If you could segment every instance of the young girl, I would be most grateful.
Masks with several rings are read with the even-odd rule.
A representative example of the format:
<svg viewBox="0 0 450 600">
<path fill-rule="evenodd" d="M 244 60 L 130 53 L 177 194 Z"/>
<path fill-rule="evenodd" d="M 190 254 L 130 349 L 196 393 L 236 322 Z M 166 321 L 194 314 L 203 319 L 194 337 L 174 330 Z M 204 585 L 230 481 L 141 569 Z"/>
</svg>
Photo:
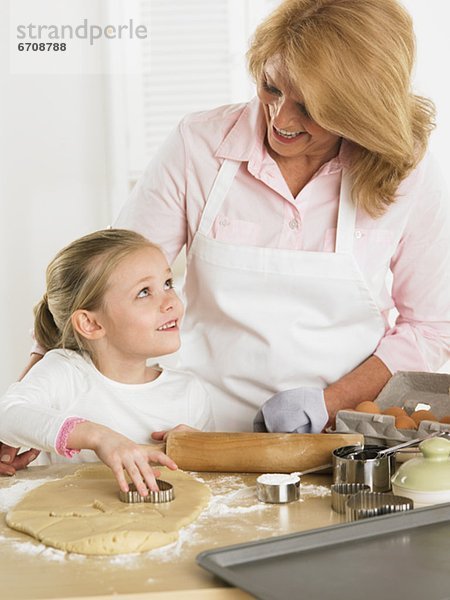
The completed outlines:
<svg viewBox="0 0 450 600">
<path fill-rule="evenodd" d="M 182 304 L 173 288 L 171 271 L 162 252 L 145 238 L 128 230 L 110 229 L 93 233 L 77 240 L 59 252 L 47 269 L 47 292 L 35 309 L 35 335 L 39 343 L 49 351 L 21 382 L 13 384 L 0 400 L 0 440 L 13 446 L 31 447 L 47 451 L 51 462 L 63 462 L 69 458 L 82 462 L 100 459 L 111 468 L 122 490 L 128 491 L 124 469 L 142 495 L 158 488 L 149 461 L 157 462 L 173 469 L 177 468 L 172 460 L 149 443 L 151 431 L 156 439 L 162 439 L 162 432 L 181 422 L 200 429 L 214 428 L 207 394 L 199 382 L 188 373 L 146 365 L 148 358 L 173 353 L 180 347 L 179 323 L 183 313 Z"/>
</svg>

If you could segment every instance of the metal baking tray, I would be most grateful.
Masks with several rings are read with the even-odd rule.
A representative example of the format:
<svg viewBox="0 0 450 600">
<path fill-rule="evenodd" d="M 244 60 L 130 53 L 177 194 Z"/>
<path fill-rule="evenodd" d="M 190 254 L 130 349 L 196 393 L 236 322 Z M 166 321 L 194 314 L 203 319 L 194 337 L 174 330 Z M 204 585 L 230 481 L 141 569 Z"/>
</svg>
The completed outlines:
<svg viewBox="0 0 450 600">
<path fill-rule="evenodd" d="M 197 556 L 197 562 L 204 568 L 234 586 L 246 591 L 261 600 L 284 600 L 290 598 L 298 600 L 373 600 L 387 599 L 430 600 L 449 600 L 450 593 L 450 503 L 405 512 L 392 514 L 355 522 L 206 551 Z"/>
</svg>

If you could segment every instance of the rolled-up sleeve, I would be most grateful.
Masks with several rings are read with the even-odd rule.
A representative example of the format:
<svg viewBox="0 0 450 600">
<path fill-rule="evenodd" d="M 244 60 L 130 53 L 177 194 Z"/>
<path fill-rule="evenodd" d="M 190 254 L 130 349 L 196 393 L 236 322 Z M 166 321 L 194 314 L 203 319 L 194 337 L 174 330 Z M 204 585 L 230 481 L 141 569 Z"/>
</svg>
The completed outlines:
<svg viewBox="0 0 450 600">
<path fill-rule="evenodd" d="M 424 175 L 418 181 L 414 191 L 415 201 L 411 211 L 402 237 L 391 261 L 391 269 L 393 274 L 392 297 L 399 314 L 393 327 L 388 330 L 382 339 L 375 353 L 393 373 L 400 370 L 412 370 L 437 371 L 450 357 L 450 199 L 444 180 L 434 161 L 428 161 Z"/>
</svg>

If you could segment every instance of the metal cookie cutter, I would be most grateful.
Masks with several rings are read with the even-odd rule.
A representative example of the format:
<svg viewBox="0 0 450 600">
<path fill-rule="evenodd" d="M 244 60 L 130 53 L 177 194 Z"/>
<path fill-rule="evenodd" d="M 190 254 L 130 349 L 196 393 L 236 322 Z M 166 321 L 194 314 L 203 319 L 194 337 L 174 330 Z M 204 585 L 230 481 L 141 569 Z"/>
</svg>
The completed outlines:
<svg viewBox="0 0 450 600">
<path fill-rule="evenodd" d="M 333 510 L 344 515 L 346 511 L 346 504 L 350 497 L 361 491 L 370 491 L 370 486 L 362 483 L 336 483 L 331 486 L 331 502 Z"/>
<path fill-rule="evenodd" d="M 149 490 L 148 496 L 141 496 L 137 490 L 134 484 L 130 483 L 128 492 L 119 491 L 119 499 L 125 503 L 140 503 L 144 502 L 149 503 L 163 503 L 172 501 L 175 496 L 172 484 L 162 480 L 156 479 L 159 490 L 158 492 Z"/>
<path fill-rule="evenodd" d="M 360 491 L 348 499 L 346 503 L 346 514 L 347 520 L 353 521 L 371 517 L 410 510 L 414 508 L 414 504 L 412 500 L 406 497 L 398 496 L 388 493 Z"/>
</svg>

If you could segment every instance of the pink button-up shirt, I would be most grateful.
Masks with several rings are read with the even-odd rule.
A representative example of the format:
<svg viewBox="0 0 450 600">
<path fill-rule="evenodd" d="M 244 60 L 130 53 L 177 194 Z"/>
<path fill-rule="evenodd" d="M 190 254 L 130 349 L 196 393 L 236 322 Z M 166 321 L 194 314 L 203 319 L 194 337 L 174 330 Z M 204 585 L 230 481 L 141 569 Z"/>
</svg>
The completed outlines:
<svg viewBox="0 0 450 600">
<path fill-rule="evenodd" d="M 160 245 L 171 263 L 186 243 L 188 250 L 196 232 L 205 203 L 220 166 L 225 158 L 242 161 L 241 166 L 210 232 L 210 236 L 227 243 L 304 251 L 334 252 L 341 172 L 351 153 L 350 144 L 343 142 L 338 156 L 322 166 L 296 197 L 292 195 L 276 163 L 268 153 L 264 143 L 266 128 L 259 101 L 255 99 L 248 104 L 230 105 L 185 117 L 169 137 L 134 188 L 115 225 L 136 230 Z M 442 178 L 434 161 L 428 154 L 415 170 L 399 187 L 397 200 L 381 218 L 373 219 L 362 210 L 358 210 L 354 238 L 354 255 L 386 323 L 386 332 L 375 353 L 393 373 L 399 370 L 437 370 L 450 356 L 450 204 Z M 391 311 L 395 308 L 398 313 L 394 324 Z"/>
</svg>

